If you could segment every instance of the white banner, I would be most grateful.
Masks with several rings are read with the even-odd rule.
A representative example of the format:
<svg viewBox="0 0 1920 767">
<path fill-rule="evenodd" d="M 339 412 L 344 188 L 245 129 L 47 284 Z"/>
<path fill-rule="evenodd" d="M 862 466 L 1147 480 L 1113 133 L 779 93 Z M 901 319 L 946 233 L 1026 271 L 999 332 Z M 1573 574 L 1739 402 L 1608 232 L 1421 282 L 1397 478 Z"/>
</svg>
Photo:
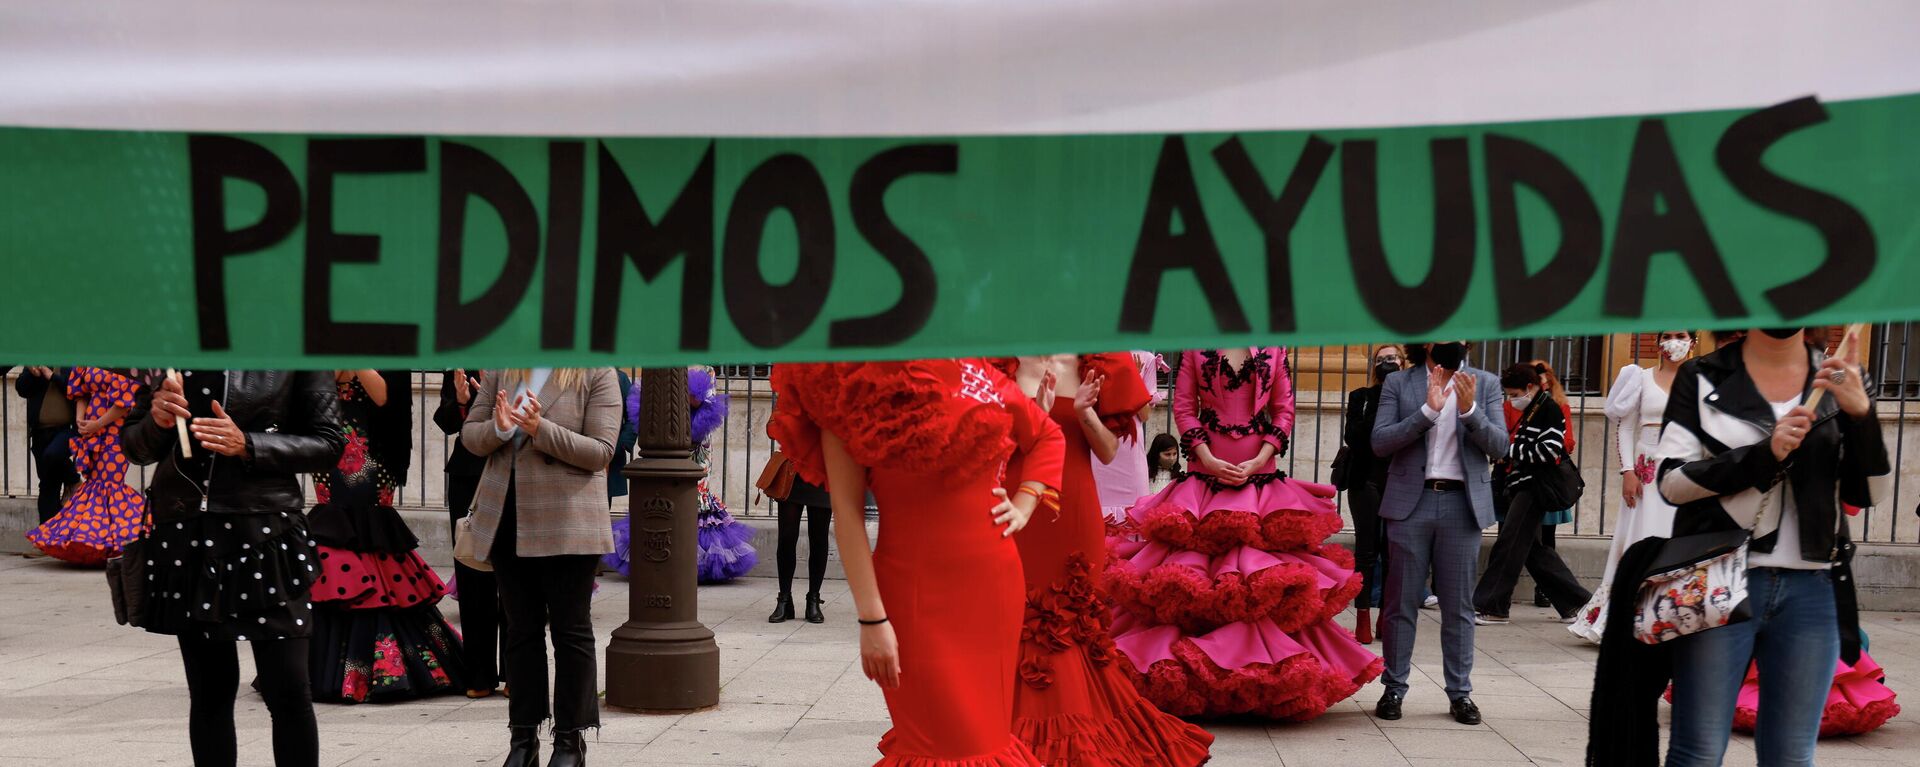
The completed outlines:
<svg viewBox="0 0 1920 767">
<path fill-rule="evenodd" d="M 1373 0 L 1103 0 L 1095 3 L 1036 0 L 251 0 L 12 0 L 0 7 L 0 126 L 363 133 L 748 136 L 1086 133 L 1321 128 L 1465 123 L 1751 107 L 1810 94 L 1831 101 L 1920 91 L 1920 2 L 1494 0 L 1440 3 Z"/>
</svg>

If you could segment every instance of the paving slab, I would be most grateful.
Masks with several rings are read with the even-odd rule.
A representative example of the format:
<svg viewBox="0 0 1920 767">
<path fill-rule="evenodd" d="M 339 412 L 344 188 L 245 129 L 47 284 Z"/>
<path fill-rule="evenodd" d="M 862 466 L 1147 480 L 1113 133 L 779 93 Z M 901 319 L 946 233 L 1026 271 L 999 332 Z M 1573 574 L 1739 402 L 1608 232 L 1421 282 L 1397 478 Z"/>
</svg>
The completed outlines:
<svg viewBox="0 0 1920 767">
<path fill-rule="evenodd" d="M 715 709 L 681 714 L 645 714 L 608 710 L 588 747 L 595 765 L 794 767 L 870 764 L 879 757 L 874 745 L 889 726 L 884 698 L 859 671 L 851 602 L 844 581 L 829 581 L 823 590 L 828 623 L 767 623 L 776 587 L 771 579 L 751 578 L 701 589 L 699 615 L 714 631 L 721 650 L 722 700 Z M 1512 625 L 1478 628 L 1473 693 L 1487 721 L 1481 727 L 1461 727 L 1447 715 L 1436 612 L 1422 610 L 1404 719 L 1377 721 L 1370 712 L 1384 688 L 1376 681 L 1313 722 L 1201 721 L 1217 737 L 1211 767 L 1581 765 L 1596 649 L 1565 632 L 1546 610 L 1517 606 Z M 77 753 L 89 764 L 190 765 L 185 681 L 173 639 L 114 625 L 100 572 L 0 556 L 0 767 L 72 764 Z M 401 704 L 318 705 L 323 764 L 332 767 L 463 767 L 500 764 L 506 753 L 506 699 L 450 696 Z M 1822 741 L 1821 765 L 1920 764 L 1920 708 L 1870 735 Z M 1920 692 L 1920 614 L 1866 613 L 1862 621 L 1895 690 Z M 235 701 L 241 766 L 270 766 L 270 719 L 258 696 L 243 687 Z M 606 576 L 593 603 L 601 650 L 626 613 L 628 585 L 618 576 Z M 1735 737 L 1729 746 L 1727 765 L 1755 764 L 1751 738 Z M 251 659 L 241 652 L 242 679 L 252 678 Z M 449 600 L 442 608 L 457 621 L 459 604 Z"/>
</svg>

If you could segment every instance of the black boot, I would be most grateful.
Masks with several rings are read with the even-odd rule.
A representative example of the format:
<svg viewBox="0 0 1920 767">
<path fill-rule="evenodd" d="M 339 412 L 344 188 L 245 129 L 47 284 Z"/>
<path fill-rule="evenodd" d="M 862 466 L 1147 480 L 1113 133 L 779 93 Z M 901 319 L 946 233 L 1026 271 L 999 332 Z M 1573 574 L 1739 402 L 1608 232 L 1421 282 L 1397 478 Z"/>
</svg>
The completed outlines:
<svg viewBox="0 0 1920 767">
<path fill-rule="evenodd" d="M 568 732 L 555 731 L 554 736 L 554 749 L 547 767 L 585 767 L 585 749 L 583 731 L 576 730 Z"/>
<path fill-rule="evenodd" d="M 538 726 L 511 726 L 511 745 L 509 754 L 502 767 L 538 767 L 539 757 Z"/>
<path fill-rule="evenodd" d="M 806 621 L 813 624 L 820 624 L 824 622 L 824 615 L 822 609 L 823 602 L 817 592 L 813 593 L 809 593 L 807 597 L 807 604 L 805 613 Z"/>
<path fill-rule="evenodd" d="M 768 623 L 782 623 L 795 617 L 794 603 L 789 593 L 780 593 L 777 598 L 775 607 L 768 619 Z"/>
</svg>

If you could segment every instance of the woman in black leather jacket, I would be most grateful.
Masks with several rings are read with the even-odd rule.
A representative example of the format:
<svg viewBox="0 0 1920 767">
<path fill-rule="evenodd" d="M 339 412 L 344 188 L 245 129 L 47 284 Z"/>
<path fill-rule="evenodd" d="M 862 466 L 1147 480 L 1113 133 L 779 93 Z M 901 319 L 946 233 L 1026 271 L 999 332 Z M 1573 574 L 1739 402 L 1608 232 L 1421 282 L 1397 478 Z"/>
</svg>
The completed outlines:
<svg viewBox="0 0 1920 767">
<path fill-rule="evenodd" d="M 259 674 L 258 685 L 272 718 L 275 764 L 281 767 L 317 765 L 318 739 L 308 676 L 309 639 L 313 622 L 309 597 L 317 556 L 307 526 L 300 474 L 328 471 L 336 464 L 345 445 L 332 373 L 197 370 L 155 382 L 144 390 L 122 433 L 126 455 L 137 464 L 156 464 L 147 492 L 153 525 L 143 545 L 149 590 L 140 626 L 151 632 L 177 636 L 189 686 L 191 743 L 196 766 L 233 765 L 237 759 L 233 710 L 239 679 L 236 641 L 249 641 Z M 191 419 L 191 457 L 184 457 L 175 426 L 179 419 Z"/>
</svg>

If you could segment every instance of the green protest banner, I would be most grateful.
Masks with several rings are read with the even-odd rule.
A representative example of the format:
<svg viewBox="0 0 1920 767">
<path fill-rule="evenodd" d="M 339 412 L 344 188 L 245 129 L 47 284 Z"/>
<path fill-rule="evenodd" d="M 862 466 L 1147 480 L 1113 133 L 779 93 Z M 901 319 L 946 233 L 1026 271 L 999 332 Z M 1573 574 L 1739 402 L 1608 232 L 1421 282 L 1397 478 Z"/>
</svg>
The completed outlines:
<svg viewBox="0 0 1920 767">
<path fill-rule="evenodd" d="M 0 128 L 0 242 L 8 269 L 0 297 L 10 316 L 54 320 L 0 323 L 0 355 L 23 362 L 226 367 L 657 364 L 915 357 L 1252 343 L 1337 343 L 1389 338 L 1586 334 L 1645 328 L 1814 324 L 1920 318 L 1920 94 L 1824 103 L 1810 97 L 1751 109 L 1494 124 L 1232 133 L 846 138 L 587 138 L 242 134 Z"/>
</svg>

